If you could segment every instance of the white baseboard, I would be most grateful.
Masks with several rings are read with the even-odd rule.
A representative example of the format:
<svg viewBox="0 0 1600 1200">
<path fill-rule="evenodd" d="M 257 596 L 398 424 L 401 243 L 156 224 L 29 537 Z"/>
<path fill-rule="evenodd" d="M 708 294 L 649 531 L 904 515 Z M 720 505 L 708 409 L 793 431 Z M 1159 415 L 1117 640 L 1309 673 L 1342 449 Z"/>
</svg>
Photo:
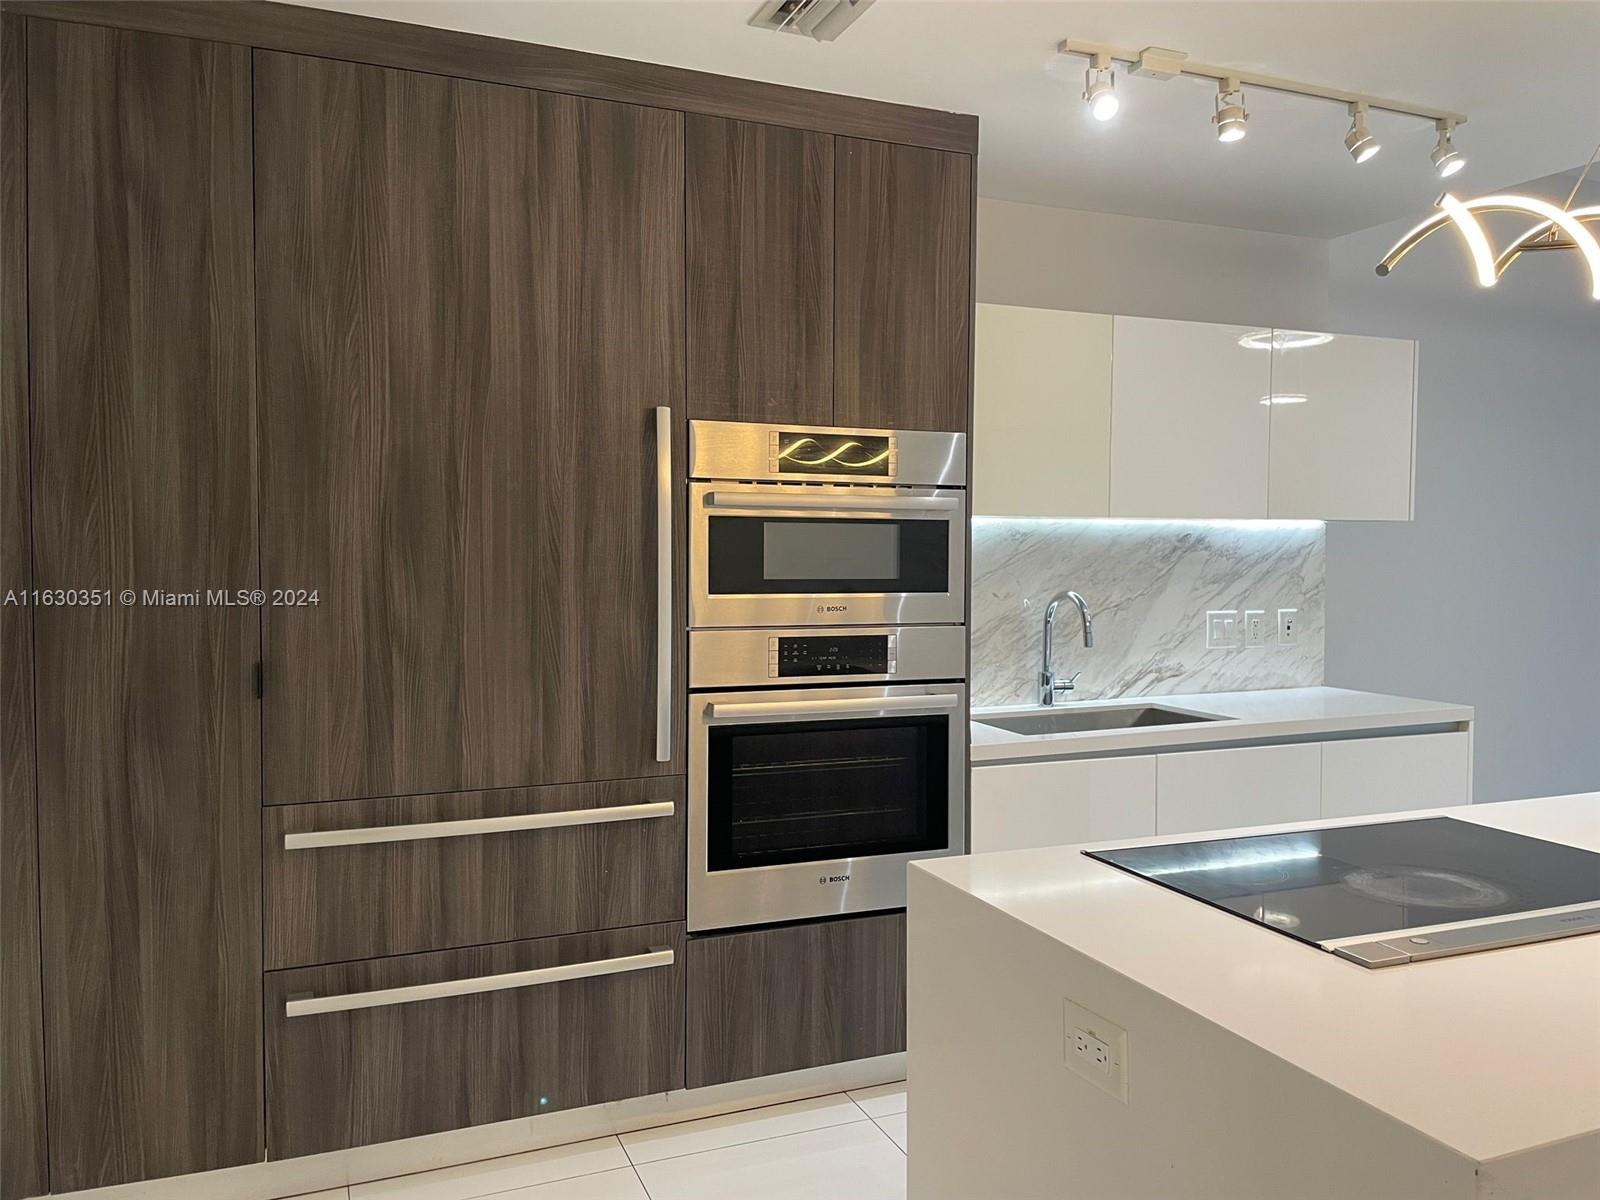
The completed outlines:
<svg viewBox="0 0 1600 1200">
<path fill-rule="evenodd" d="M 905 1079 L 905 1055 L 901 1053 L 693 1090 L 682 1090 L 301 1158 L 252 1164 L 205 1173 L 57 1194 L 72 1200 L 277 1200 L 341 1186 L 397 1176 L 846 1090 L 873 1086 Z"/>
</svg>

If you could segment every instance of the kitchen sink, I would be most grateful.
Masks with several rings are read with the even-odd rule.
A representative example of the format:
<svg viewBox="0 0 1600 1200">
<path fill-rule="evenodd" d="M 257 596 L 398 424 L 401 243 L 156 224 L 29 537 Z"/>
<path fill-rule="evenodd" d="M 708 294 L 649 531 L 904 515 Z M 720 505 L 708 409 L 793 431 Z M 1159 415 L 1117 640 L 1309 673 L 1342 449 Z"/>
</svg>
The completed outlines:
<svg viewBox="0 0 1600 1200">
<path fill-rule="evenodd" d="M 1023 735 L 1042 735 L 1166 726 L 1223 720 L 1220 716 L 1187 712 L 1158 706 L 1143 705 L 1076 709 L 1069 708 L 975 718 L 976 723 Z"/>
</svg>

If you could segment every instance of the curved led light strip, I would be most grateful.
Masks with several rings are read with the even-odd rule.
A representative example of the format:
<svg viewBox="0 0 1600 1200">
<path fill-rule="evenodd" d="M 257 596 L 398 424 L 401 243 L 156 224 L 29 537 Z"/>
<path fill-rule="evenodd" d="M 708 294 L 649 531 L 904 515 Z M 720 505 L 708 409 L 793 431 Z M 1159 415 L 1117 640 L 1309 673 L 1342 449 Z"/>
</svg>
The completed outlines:
<svg viewBox="0 0 1600 1200">
<path fill-rule="evenodd" d="M 1540 244 L 1535 244 L 1540 239 L 1552 234 L 1556 227 L 1553 221 L 1546 220 L 1534 226 L 1514 240 L 1501 254 L 1496 263 L 1497 273 L 1501 273 L 1525 251 L 1548 249 L 1574 249 L 1573 242 L 1552 238 Z M 1569 216 L 1583 223 L 1600 223 L 1600 205 L 1570 210 Z"/>
<path fill-rule="evenodd" d="M 1464 202 L 1447 193 L 1437 201 L 1441 212 L 1422 222 L 1397 241 L 1375 268 L 1380 276 L 1385 276 L 1420 242 L 1449 223 L 1455 225 L 1471 253 L 1479 285 L 1492 288 L 1506 266 L 1528 248 L 1532 239 L 1557 228 L 1568 238 L 1559 245 L 1576 249 L 1583 255 L 1590 275 L 1592 296 L 1600 301 L 1600 243 L 1583 223 L 1600 215 L 1600 208 L 1568 211 L 1537 197 L 1510 195 L 1485 196 Z M 1513 242 L 1511 247 L 1497 259 L 1485 231 L 1473 213 L 1478 212 L 1517 212 L 1541 218 L 1542 222 Z"/>
<path fill-rule="evenodd" d="M 845 441 L 819 458 L 805 459 L 794 457 L 797 451 L 807 445 L 822 446 L 815 438 L 801 438 L 779 453 L 778 459 L 787 459 L 798 465 L 816 467 L 832 463 L 850 469 L 860 469 L 880 463 L 890 457 L 887 449 L 867 459 L 859 461 L 846 461 L 841 457 L 851 449 L 863 449 L 859 441 Z"/>
</svg>

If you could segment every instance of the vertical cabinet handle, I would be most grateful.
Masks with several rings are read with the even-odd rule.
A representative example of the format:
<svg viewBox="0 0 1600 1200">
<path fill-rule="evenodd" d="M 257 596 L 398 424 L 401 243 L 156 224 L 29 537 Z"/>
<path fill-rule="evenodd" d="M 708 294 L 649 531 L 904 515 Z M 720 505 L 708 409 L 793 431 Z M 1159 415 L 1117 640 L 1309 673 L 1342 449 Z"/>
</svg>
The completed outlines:
<svg viewBox="0 0 1600 1200">
<path fill-rule="evenodd" d="M 656 761 L 667 762 L 672 759 L 673 741 L 672 721 L 673 597 L 672 446 L 672 419 L 670 406 L 659 406 L 655 408 L 656 430 L 657 512 L 656 679 Z"/>
</svg>

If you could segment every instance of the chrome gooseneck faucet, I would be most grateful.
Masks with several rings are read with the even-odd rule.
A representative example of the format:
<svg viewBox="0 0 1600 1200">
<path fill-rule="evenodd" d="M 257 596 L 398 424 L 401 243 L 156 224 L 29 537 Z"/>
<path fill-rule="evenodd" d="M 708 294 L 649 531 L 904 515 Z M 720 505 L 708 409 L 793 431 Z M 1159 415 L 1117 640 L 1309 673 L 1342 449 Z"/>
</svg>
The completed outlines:
<svg viewBox="0 0 1600 1200">
<path fill-rule="evenodd" d="M 1058 680 L 1052 663 L 1053 641 L 1053 628 L 1058 608 L 1063 600 L 1071 600 L 1077 607 L 1081 616 L 1083 644 L 1086 649 L 1094 645 L 1093 620 L 1084 599 L 1078 592 L 1069 590 L 1053 599 L 1047 607 L 1044 619 L 1042 665 L 1039 680 L 1039 703 L 1044 706 L 1053 706 L 1058 693 L 1072 693 L 1079 671 L 1064 680 Z"/>
</svg>

